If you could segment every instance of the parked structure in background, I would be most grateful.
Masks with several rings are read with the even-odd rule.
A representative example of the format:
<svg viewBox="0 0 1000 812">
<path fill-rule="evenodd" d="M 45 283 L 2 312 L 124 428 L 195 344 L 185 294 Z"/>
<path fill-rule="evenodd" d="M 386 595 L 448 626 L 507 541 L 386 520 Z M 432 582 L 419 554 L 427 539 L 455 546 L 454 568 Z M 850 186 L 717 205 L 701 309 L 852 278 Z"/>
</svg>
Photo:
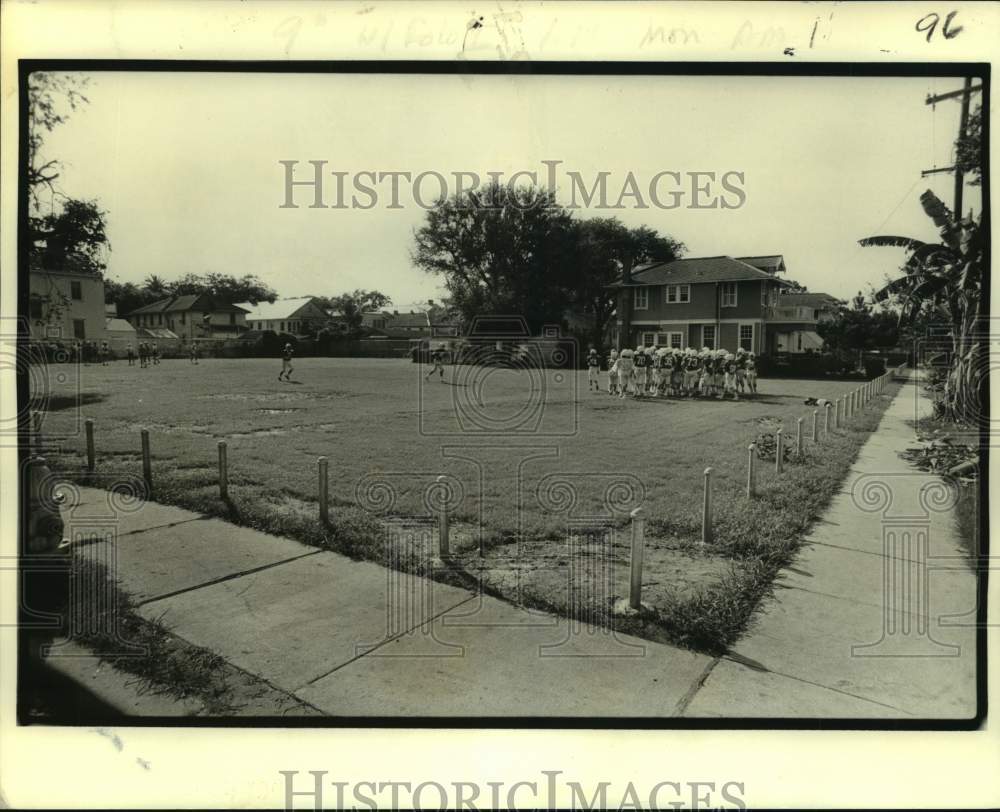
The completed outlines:
<svg viewBox="0 0 1000 812">
<path fill-rule="evenodd" d="M 246 310 L 245 320 L 247 328 L 254 331 L 268 331 L 298 335 L 317 332 L 327 326 L 331 319 L 330 314 L 320 305 L 315 297 L 304 296 L 279 299 L 272 303 L 264 302 L 255 305 L 251 303 L 242 303 L 238 306 Z"/>
<path fill-rule="evenodd" d="M 612 346 L 619 348 L 656 345 L 661 347 L 726 349 L 732 353 L 741 348 L 758 354 L 803 351 L 807 342 L 814 350 L 822 346 L 822 340 L 815 347 L 808 338 L 799 351 L 799 334 L 814 333 L 815 323 L 822 312 L 835 306 L 836 300 L 823 294 L 784 294 L 793 284 L 777 276 L 787 269 L 781 255 L 737 258 L 722 256 L 691 258 L 641 265 L 624 274 L 612 287 L 618 289 L 617 318 L 610 337 Z M 785 298 L 798 295 L 811 297 L 801 303 Z M 823 306 L 816 306 L 812 297 L 822 297 Z"/>
<path fill-rule="evenodd" d="M 104 283 L 102 278 L 96 275 L 67 271 L 37 270 L 29 270 L 29 308 L 30 334 L 32 339 L 69 342 L 78 341 L 105 341 L 106 321 Z"/>
<path fill-rule="evenodd" d="M 820 352 L 823 347 L 823 340 L 816 331 L 816 326 L 820 321 L 833 318 L 838 308 L 846 303 L 828 294 L 784 291 L 779 295 L 777 304 L 770 308 L 767 316 L 770 341 L 769 352 L 776 353 L 801 353 L 811 351 Z"/>
<path fill-rule="evenodd" d="M 146 329 L 150 330 L 167 329 L 183 341 L 225 338 L 234 338 L 247 329 L 246 321 L 247 307 L 214 300 L 208 293 L 167 297 L 137 309 L 125 316 L 137 330 Z"/>
</svg>

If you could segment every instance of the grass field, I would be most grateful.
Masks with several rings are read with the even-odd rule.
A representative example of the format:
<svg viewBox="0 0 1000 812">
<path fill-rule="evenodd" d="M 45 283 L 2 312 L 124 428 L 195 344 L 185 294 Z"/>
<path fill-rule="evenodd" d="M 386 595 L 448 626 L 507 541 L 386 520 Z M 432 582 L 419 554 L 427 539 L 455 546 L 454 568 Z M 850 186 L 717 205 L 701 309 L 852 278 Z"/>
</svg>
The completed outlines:
<svg viewBox="0 0 1000 812">
<path fill-rule="evenodd" d="M 643 597 L 651 611 L 626 622 L 629 631 L 706 650 L 721 650 L 742 631 L 774 575 L 836 489 L 895 388 L 817 446 L 810 443 L 812 408 L 802 404 L 806 396 L 837 398 L 859 385 L 843 381 L 761 381 L 759 395 L 739 401 L 623 400 L 587 391 L 586 373 L 449 367 L 446 383 L 422 378 L 429 368 L 395 360 L 306 358 L 297 360 L 292 384 L 276 380 L 279 363 L 271 360 L 169 360 L 150 368 L 91 365 L 56 382 L 57 365 L 49 370 L 50 403 L 42 434 L 60 446 L 48 455 L 69 475 L 82 479 L 84 441 L 79 428 L 81 416 L 95 420 L 99 484 L 122 474 L 140 475 L 140 429 L 150 430 L 155 497 L 364 558 L 385 559 L 385 527 L 421 529 L 439 474 L 448 477 L 452 494 L 454 567 L 435 577 L 481 581 L 490 591 L 516 601 L 587 617 L 628 591 L 628 512 L 641 504 L 646 516 L 647 547 Z M 745 500 L 747 444 L 779 427 L 792 443 L 798 417 L 805 418 L 806 453 L 778 478 L 772 461 L 758 460 L 758 500 Z M 703 470 L 713 467 L 715 538 L 707 548 L 700 545 Z M 332 523 L 325 529 L 317 521 L 317 456 L 328 456 Z M 217 498 L 217 440 L 228 444 L 230 501 Z M 397 539 L 393 565 L 426 572 L 426 556 Z M 611 580 L 608 589 L 582 588 L 604 574 Z"/>
</svg>

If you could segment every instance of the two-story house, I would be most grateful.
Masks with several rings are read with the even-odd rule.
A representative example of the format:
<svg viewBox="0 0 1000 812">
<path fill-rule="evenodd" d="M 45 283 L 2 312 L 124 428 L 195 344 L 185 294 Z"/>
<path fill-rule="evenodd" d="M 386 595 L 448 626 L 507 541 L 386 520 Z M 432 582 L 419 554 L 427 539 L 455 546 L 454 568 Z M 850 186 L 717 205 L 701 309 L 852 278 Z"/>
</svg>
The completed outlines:
<svg viewBox="0 0 1000 812">
<path fill-rule="evenodd" d="M 30 330 L 31 337 L 36 340 L 77 341 L 102 341 L 106 339 L 105 289 L 103 280 L 100 276 L 70 271 L 62 271 L 31 269 L 29 273 L 29 295 L 28 299 Z"/>
<path fill-rule="evenodd" d="M 815 332 L 816 322 L 835 310 L 839 300 L 825 294 L 786 294 L 792 284 L 777 276 L 786 270 L 782 255 L 737 258 L 722 256 L 684 259 L 638 266 L 612 286 L 618 289 L 617 322 L 611 336 L 611 344 L 619 348 L 652 345 L 686 348 L 721 348 L 734 352 L 739 348 L 761 354 L 802 351 L 821 348 L 823 342 Z"/>
<path fill-rule="evenodd" d="M 723 348 L 734 352 L 739 347 L 758 353 L 767 351 L 767 310 L 778 303 L 779 289 L 790 285 L 775 274 L 729 256 L 716 256 L 647 264 L 636 267 L 613 285 L 619 292 L 616 327 L 611 337 L 612 344 L 620 348 L 654 344 L 678 348 Z"/>
<path fill-rule="evenodd" d="M 168 297 L 139 308 L 126 315 L 126 319 L 137 329 L 167 329 L 183 340 L 234 338 L 246 329 L 246 308 L 217 300 L 206 293 Z"/>
</svg>

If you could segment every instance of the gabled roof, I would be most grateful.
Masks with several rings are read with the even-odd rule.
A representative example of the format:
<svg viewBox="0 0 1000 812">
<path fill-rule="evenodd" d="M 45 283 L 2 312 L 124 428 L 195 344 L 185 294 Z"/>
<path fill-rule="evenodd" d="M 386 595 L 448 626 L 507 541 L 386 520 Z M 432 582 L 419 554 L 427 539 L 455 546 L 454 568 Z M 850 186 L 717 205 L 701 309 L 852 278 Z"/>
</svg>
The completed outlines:
<svg viewBox="0 0 1000 812">
<path fill-rule="evenodd" d="M 215 300 L 208 293 L 201 293 L 167 297 L 131 311 L 128 316 L 154 313 L 177 312 L 185 312 L 193 310 L 208 312 L 227 312 L 246 311 L 245 307 Z"/>
<path fill-rule="evenodd" d="M 135 333 L 135 329 L 129 322 L 124 319 L 118 318 L 106 318 L 106 330 L 113 332 L 120 332 Z"/>
<path fill-rule="evenodd" d="M 788 284 L 780 280 L 775 280 L 774 276 L 747 263 L 728 256 L 681 259 L 663 263 L 652 263 L 634 268 L 631 275 L 631 285 L 691 284 L 728 281 L 759 280 L 777 281 L 781 284 Z M 624 286 L 620 278 L 612 287 Z"/>
<path fill-rule="evenodd" d="M 815 293 L 811 292 L 803 293 L 783 293 L 779 298 L 779 304 L 798 305 L 817 308 L 834 307 L 844 304 L 844 302 L 831 295 L 819 292 Z"/>
<path fill-rule="evenodd" d="M 740 261 L 745 262 L 759 269 L 772 273 L 782 272 L 786 270 L 782 255 L 763 255 L 759 256 L 746 256 L 736 258 Z"/>
<path fill-rule="evenodd" d="M 410 313 L 404 313 L 394 314 L 390 316 L 387 326 L 397 329 L 417 327 L 426 328 L 430 326 L 429 318 L 427 312 L 412 312 Z"/>
<path fill-rule="evenodd" d="M 246 319 L 252 321 L 286 320 L 295 317 L 298 312 L 315 301 L 315 297 L 308 296 L 279 299 L 272 303 L 264 301 L 254 305 L 248 302 L 238 305 L 248 311 Z"/>
</svg>

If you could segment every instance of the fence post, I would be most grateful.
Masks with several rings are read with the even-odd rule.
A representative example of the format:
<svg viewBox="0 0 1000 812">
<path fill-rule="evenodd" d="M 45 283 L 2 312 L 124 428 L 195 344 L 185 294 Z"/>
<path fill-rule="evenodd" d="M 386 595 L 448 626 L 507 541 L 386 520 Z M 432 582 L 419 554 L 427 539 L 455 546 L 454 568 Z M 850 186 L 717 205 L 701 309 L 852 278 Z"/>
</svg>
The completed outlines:
<svg viewBox="0 0 1000 812">
<path fill-rule="evenodd" d="M 835 429 L 839 429 L 841 426 L 844 398 L 841 397 L 836 400 L 836 411 L 834 417 L 834 425 Z"/>
<path fill-rule="evenodd" d="M 828 439 L 830 432 L 831 415 L 833 408 L 832 404 L 828 402 L 825 404 L 824 425 L 824 437 Z"/>
<path fill-rule="evenodd" d="M 803 418 L 797 418 L 796 431 L 796 455 L 800 458 L 803 454 Z"/>
<path fill-rule="evenodd" d="M 775 447 L 776 453 L 775 472 L 778 474 L 782 473 L 783 469 L 783 429 L 777 429 L 775 436 Z"/>
<path fill-rule="evenodd" d="M 442 475 L 435 478 L 439 488 L 441 503 L 439 514 L 439 558 L 444 559 L 450 555 L 449 536 L 449 519 L 447 509 L 447 490 L 446 477 Z"/>
<path fill-rule="evenodd" d="M 813 410 L 812 417 L 812 443 L 818 443 L 818 410 Z"/>
<path fill-rule="evenodd" d="M 90 473 L 95 472 L 96 462 L 94 432 L 94 421 L 88 418 L 85 422 L 87 468 Z"/>
<path fill-rule="evenodd" d="M 220 440 L 218 444 L 219 484 L 219 492 L 220 498 L 224 500 L 228 499 L 228 471 L 227 442 Z"/>
<path fill-rule="evenodd" d="M 712 516 L 711 493 L 711 477 L 713 470 L 710 466 L 704 470 L 704 486 L 703 509 L 702 536 L 702 544 L 707 544 L 711 542 L 712 538 Z"/>
<path fill-rule="evenodd" d="M 142 429 L 141 434 L 142 462 L 144 482 L 148 491 L 152 493 L 152 477 L 150 447 L 150 440 L 148 430 Z"/>
<path fill-rule="evenodd" d="M 324 526 L 328 524 L 329 516 L 328 489 L 328 459 L 324 456 L 320 456 L 317 461 L 318 465 L 318 483 L 319 515 L 320 521 Z"/>
<path fill-rule="evenodd" d="M 748 446 L 748 463 L 747 484 L 746 491 L 748 500 L 754 498 L 756 494 L 756 480 L 755 461 L 756 445 L 752 443 Z"/>
<path fill-rule="evenodd" d="M 629 604 L 633 610 L 641 610 L 642 573 L 644 560 L 644 526 L 643 509 L 639 507 L 631 511 L 632 529 L 632 542 L 630 562 L 630 581 Z"/>
</svg>

